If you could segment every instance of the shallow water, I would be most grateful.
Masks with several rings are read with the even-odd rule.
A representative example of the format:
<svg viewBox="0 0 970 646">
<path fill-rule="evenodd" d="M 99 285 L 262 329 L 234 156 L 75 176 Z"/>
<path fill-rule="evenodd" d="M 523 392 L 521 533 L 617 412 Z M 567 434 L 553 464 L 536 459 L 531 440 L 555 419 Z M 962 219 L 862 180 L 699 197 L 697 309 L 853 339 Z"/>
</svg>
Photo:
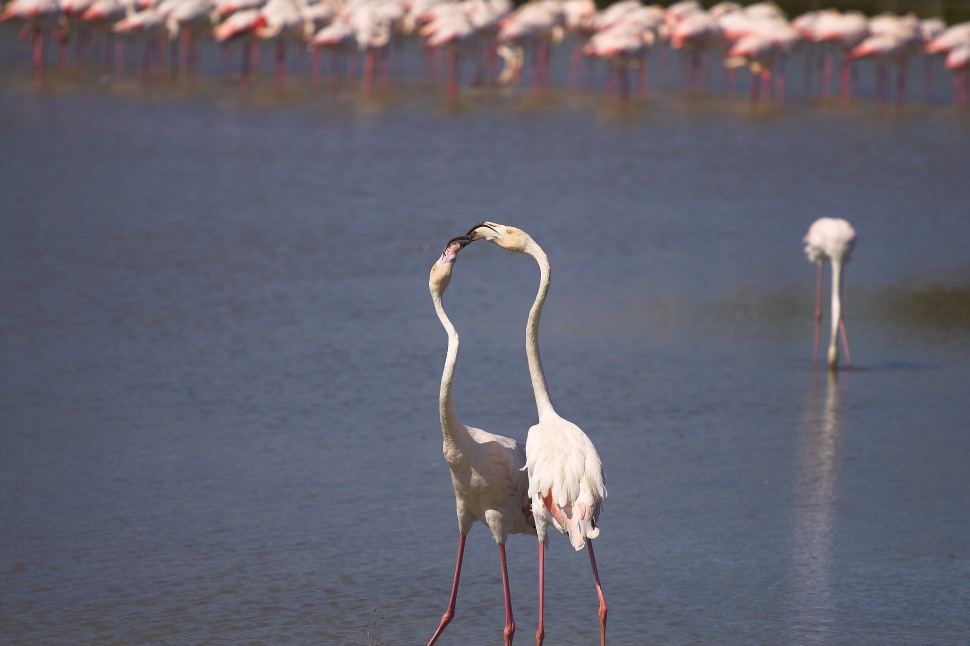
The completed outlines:
<svg viewBox="0 0 970 646">
<path fill-rule="evenodd" d="M 519 225 L 545 246 L 553 265 L 553 286 L 542 319 L 542 354 L 558 410 L 587 430 L 604 459 L 609 493 L 596 552 L 609 606 L 609 637 L 616 644 L 962 643 L 970 639 L 965 609 L 970 605 L 970 320 L 969 117 L 943 101 L 899 107 L 792 102 L 783 109 L 751 109 L 743 99 L 687 98 L 673 88 L 622 110 L 592 90 L 573 95 L 555 87 L 542 101 L 517 93 L 465 89 L 460 105 L 450 107 L 439 92 L 411 84 L 374 100 L 259 88 L 243 94 L 230 84 L 140 87 L 136 81 L 103 85 L 55 78 L 35 87 L 21 68 L 7 69 L 0 91 L 0 492 L 0 641 L 7 643 L 415 644 L 429 639 L 447 602 L 457 540 L 453 499 L 441 451 L 435 400 L 446 341 L 427 294 L 427 272 L 446 240 L 484 218 Z M 523 439 L 535 415 L 522 345 L 524 322 L 539 277 L 533 262 L 480 243 L 463 251 L 445 302 L 463 338 L 457 404 L 466 422 Z M 854 367 L 835 376 L 813 369 L 810 358 L 815 271 L 801 253 L 801 235 L 821 214 L 848 217 L 860 235 L 846 278 L 845 311 Z M 456 617 L 440 644 L 488 644 L 500 642 L 503 616 L 497 554 L 488 532 L 477 526 L 470 535 Z M 595 643 L 596 601 L 587 559 L 554 535 L 548 557 L 547 643 Z M 535 541 L 513 535 L 508 546 L 519 643 L 531 641 L 536 611 Z"/>
</svg>

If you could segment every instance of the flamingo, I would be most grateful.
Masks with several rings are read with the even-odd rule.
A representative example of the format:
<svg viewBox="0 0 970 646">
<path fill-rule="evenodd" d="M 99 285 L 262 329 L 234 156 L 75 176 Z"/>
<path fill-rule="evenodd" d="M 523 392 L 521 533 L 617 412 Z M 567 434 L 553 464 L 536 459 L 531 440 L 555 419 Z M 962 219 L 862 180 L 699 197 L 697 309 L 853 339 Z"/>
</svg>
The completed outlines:
<svg viewBox="0 0 970 646">
<path fill-rule="evenodd" d="M 639 67 L 642 74 L 640 90 L 645 90 L 647 65 L 646 57 L 648 48 L 656 41 L 652 32 L 637 24 L 622 22 L 594 34 L 588 40 L 583 49 L 585 55 L 605 60 L 610 64 L 612 75 L 619 77 L 621 100 L 625 103 L 629 98 L 629 85 L 627 70 L 632 67 Z"/>
<path fill-rule="evenodd" d="M 436 312 L 448 335 L 448 348 L 440 385 L 439 400 L 440 421 L 444 438 L 443 453 L 450 470 L 456 500 L 459 530 L 459 542 L 456 569 L 447 609 L 427 646 L 433 645 L 454 616 L 459 580 L 466 537 L 476 520 L 489 527 L 498 546 L 501 564 L 506 616 L 504 644 L 511 646 L 515 628 L 510 597 L 505 548 L 508 533 L 536 535 L 536 529 L 529 510 L 528 479 L 524 470 L 526 461 L 525 448 L 515 440 L 464 425 L 458 417 L 453 396 L 454 373 L 459 347 L 459 337 L 442 304 L 442 297 L 449 284 L 458 252 L 472 240 L 467 235 L 451 239 L 430 273 L 429 287 Z"/>
<path fill-rule="evenodd" d="M 428 21 L 420 28 L 419 33 L 425 40 L 425 46 L 430 48 L 447 47 L 448 71 L 448 97 L 453 102 L 458 99 L 460 50 L 464 48 L 476 35 L 477 31 L 470 18 L 469 13 L 465 6 L 457 3 L 439 5 L 434 12 L 430 12 Z"/>
<path fill-rule="evenodd" d="M 62 26 L 63 17 L 59 3 L 55 0 L 13 0 L 0 10 L 0 22 L 11 20 L 22 20 L 26 22 L 21 34 L 31 33 L 34 75 L 39 82 L 43 76 L 43 43 L 45 32 L 57 32 Z"/>
<path fill-rule="evenodd" d="M 802 38 L 801 34 L 783 18 L 767 14 L 760 16 L 749 9 L 745 11 L 732 13 L 721 19 L 721 25 L 727 39 L 732 43 L 726 54 L 725 65 L 729 68 L 747 65 L 751 71 L 751 101 L 756 104 L 760 90 L 760 83 L 762 79 L 768 87 L 767 99 L 771 100 L 771 85 L 774 85 L 775 100 L 780 104 L 784 101 L 784 77 L 783 64 L 787 57 Z M 751 5 L 761 7 L 766 12 L 769 8 L 764 5 Z M 776 73 L 776 65 L 779 61 L 782 64 Z"/>
<path fill-rule="evenodd" d="M 550 284 L 551 268 L 545 251 L 522 229 L 491 222 L 482 222 L 469 231 L 468 237 L 474 240 L 485 239 L 506 250 L 532 256 L 540 267 L 540 285 L 526 325 L 526 350 L 539 420 L 529 431 L 526 444 L 526 463 L 529 479 L 529 492 L 539 545 L 539 616 L 536 643 L 541 646 L 544 638 L 544 553 L 547 540 L 546 530 L 549 524 L 568 537 L 576 551 L 587 548 L 598 597 L 601 646 L 605 646 L 606 636 L 607 608 L 599 578 L 592 542 L 599 535 L 598 518 L 607 493 L 601 460 L 591 440 L 578 426 L 557 414 L 550 399 L 539 353 L 538 336 L 539 321 Z"/>
<path fill-rule="evenodd" d="M 925 44 L 924 51 L 928 58 L 934 55 L 946 55 L 945 66 L 954 73 L 953 80 L 954 99 L 959 103 L 966 104 L 970 93 L 970 76 L 968 76 L 968 58 L 970 58 L 970 21 L 950 26 L 937 34 Z M 931 69 L 928 64 L 926 69 Z"/>
<path fill-rule="evenodd" d="M 565 17 L 563 4 L 555 0 L 532 0 L 519 6 L 501 21 L 496 40 L 500 43 L 499 53 L 508 61 L 508 68 L 501 73 L 503 81 L 520 81 L 521 69 L 526 50 L 531 48 L 535 53 L 535 57 L 531 79 L 533 93 L 546 88 L 548 84 L 552 44 L 558 44 L 564 36 L 564 23 Z"/>
<path fill-rule="evenodd" d="M 677 4 L 668 9 L 667 17 L 668 23 L 673 24 L 670 28 L 670 41 L 672 49 L 684 51 L 689 54 L 688 83 L 690 89 L 695 91 L 701 76 L 707 78 L 707 66 L 704 60 L 704 55 L 721 46 L 724 36 L 723 31 L 718 22 L 713 16 L 702 10 L 692 10 L 686 13 L 680 14 L 673 11 Z M 684 5 L 688 8 L 692 5 Z"/>
<path fill-rule="evenodd" d="M 113 25 L 112 30 L 115 34 L 132 35 L 138 34 L 142 36 L 144 43 L 143 47 L 142 82 L 147 82 L 151 71 L 151 56 L 153 48 L 158 47 L 158 61 L 161 62 L 162 49 L 165 41 L 171 34 L 171 30 L 166 18 L 157 8 L 147 8 L 138 12 L 132 13 Z"/>
<path fill-rule="evenodd" d="M 885 100 L 886 63 L 894 63 L 897 68 L 897 102 L 902 102 L 904 98 L 906 79 L 906 64 L 908 56 L 922 47 L 922 40 L 919 21 L 911 14 L 904 16 L 898 16 L 891 14 L 881 14 L 868 20 L 869 35 L 848 53 L 849 59 L 872 58 L 877 62 L 877 93 L 880 103 Z"/>
<path fill-rule="evenodd" d="M 262 15 L 261 8 L 250 8 L 231 12 L 226 19 L 214 27 L 213 36 L 217 43 L 223 43 L 243 39 L 241 58 L 240 87 L 245 88 L 249 86 L 249 78 L 253 55 L 258 53 L 258 41 L 255 37 L 258 29 L 266 24 L 266 18 Z"/>
<path fill-rule="evenodd" d="M 831 304 L 831 332 L 827 358 L 830 370 L 837 370 L 839 357 L 837 339 L 841 330 L 842 346 L 846 356 L 846 364 L 851 366 L 851 361 L 841 309 L 842 280 L 842 266 L 848 262 L 856 241 L 856 231 L 845 219 L 824 217 L 813 222 L 804 239 L 804 250 L 809 260 L 818 264 L 813 353 L 813 363 L 817 362 L 821 317 L 821 300 L 823 264 L 827 260 L 831 261 L 832 271 Z"/>
<path fill-rule="evenodd" d="M 832 45 L 841 50 L 840 67 L 840 89 L 843 102 L 848 102 L 850 92 L 851 58 L 848 53 L 867 38 L 870 33 L 869 23 L 865 16 L 859 12 L 851 12 L 841 13 L 835 10 L 824 10 L 819 13 L 810 30 L 805 32 L 805 37 L 823 46 L 831 45 L 825 48 L 822 77 L 822 97 L 828 97 L 831 81 L 833 58 Z"/>
<path fill-rule="evenodd" d="M 172 0 L 164 5 L 163 13 L 166 15 L 174 36 L 180 37 L 180 50 L 179 57 L 180 69 L 188 73 L 194 73 L 194 68 L 198 58 L 198 41 L 201 36 L 211 30 L 217 16 L 214 0 Z"/>
</svg>

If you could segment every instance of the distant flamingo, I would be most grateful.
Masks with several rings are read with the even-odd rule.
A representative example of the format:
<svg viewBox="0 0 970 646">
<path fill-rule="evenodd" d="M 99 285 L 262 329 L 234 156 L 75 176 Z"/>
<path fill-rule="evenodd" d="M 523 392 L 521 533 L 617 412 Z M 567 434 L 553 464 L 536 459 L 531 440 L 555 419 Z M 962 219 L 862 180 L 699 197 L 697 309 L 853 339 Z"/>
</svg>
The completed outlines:
<svg viewBox="0 0 970 646">
<path fill-rule="evenodd" d="M 877 67 L 877 98 L 882 103 L 886 98 L 886 86 L 887 64 L 894 64 L 897 69 L 897 85 L 896 100 L 900 103 L 904 101 L 905 95 L 908 57 L 919 49 L 922 44 L 919 21 L 913 15 L 901 16 L 890 14 L 881 14 L 868 20 L 869 36 L 849 51 L 847 55 L 849 59 L 870 58 L 875 59 Z"/>
<path fill-rule="evenodd" d="M 261 7 L 236 10 L 213 29 L 213 38 L 220 43 L 241 40 L 240 88 L 248 88 L 250 75 L 254 63 L 253 58 L 258 55 L 259 42 L 256 36 L 257 30 L 266 23 L 266 19 L 261 12 Z"/>
<path fill-rule="evenodd" d="M 618 9 L 605 11 L 595 16 L 592 22 L 594 32 L 589 36 L 583 51 L 585 55 L 606 61 L 611 66 L 611 75 L 606 89 L 611 89 L 613 80 L 619 78 L 621 100 L 626 101 L 629 95 L 628 69 L 639 69 L 639 90 L 642 95 L 646 93 L 649 80 L 648 56 L 650 48 L 657 42 L 664 27 L 664 14 L 659 8 L 642 6 L 625 1 L 617 3 Z"/>
<path fill-rule="evenodd" d="M 599 535 L 598 518 L 607 494 L 601 460 L 591 440 L 578 426 L 557 414 L 551 402 L 539 353 L 538 336 L 539 321 L 550 284 L 551 267 L 544 251 L 529 235 L 520 229 L 491 222 L 482 222 L 467 234 L 472 239 L 485 239 L 506 250 L 532 256 L 540 267 L 540 286 L 528 318 L 526 330 L 526 351 L 539 420 L 529 431 L 526 446 L 526 460 L 529 477 L 529 491 L 539 544 L 539 620 L 536 638 L 537 646 L 541 646 L 544 638 L 544 551 L 547 540 L 546 529 L 549 524 L 568 537 L 575 550 L 587 547 L 598 597 L 601 646 L 606 644 L 607 608 L 599 577 L 591 541 Z"/>
<path fill-rule="evenodd" d="M 519 81 L 521 68 L 526 51 L 532 51 L 534 55 L 533 69 L 530 80 L 533 94 L 548 87 L 550 72 L 551 46 L 560 42 L 564 34 L 565 15 L 562 3 L 557 0 L 531 0 L 513 11 L 501 21 L 497 39 L 498 43 L 506 48 L 503 55 L 512 66 L 507 72 L 503 72 L 503 77 L 513 81 Z"/>
<path fill-rule="evenodd" d="M 585 55 L 601 59 L 607 62 L 610 66 L 612 77 L 617 77 L 619 81 L 621 101 L 626 102 L 629 98 L 628 68 L 639 67 L 642 73 L 646 73 L 646 55 L 648 48 L 653 42 L 652 36 L 638 26 L 622 24 L 597 32 L 591 36 L 583 50 Z M 645 79 L 641 83 L 641 88 L 645 88 Z"/>
<path fill-rule="evenodd" d="M 425 40 L 425 46 L 432 48 L 445 48 L 447 52 L 448 72 L 447 95 L 452 102 L 458 99 L 459 68 L 462 51 L 468 47 L 478 32 L 472 22 L 468 9 L 461 3 L 440 4 L 434 12 L 429 13 L 427 22 L 420 28 L 419 33 Z"/>
<path fill-rule="evenodd" d="M 462 561 L 466 537 L 476 520 L 489 528 L 498 547 L 500 555 L 506 614 L 504 641 L 506 646 L 511 645 L 515 629 L 510 596 L 505 548 L 508 533 L 536 535 L 536 529 L 529 510 L 528 478 L 524 470 L 526 462 L 524 447 L 512 439 L 467 426 L 458 417 L 453 394 L 454 373 L 459 349 L 459 335 L 443 308 L 442 297 L 450 282 L 458 252 L 472 240 L 465 235 L 450 241 L 430 272 L 429 287 L 436 312 L 448 335 L 448 348 L 439 391 L 439 409 L 445 459 L 449 467 L 456 500 L 459 530 L 459 547 L 453 584 L 447 608 L 428 646 L 435 643 L 454 616 Z"/>
<path fill-rule="evenodd" d="M 750 13 L 751 8 L 747 10 L 735 12 L 721 19 L 721 25 L 727 39 L 732 43 L 725 55 L 725 66 L 729 68 L 745 65 L 751 70 L 751 100 L 754 104 L 759 100 L 760 86 L 763 80 L 768 90 L 766 96 L 768 100 L 772 101 L 772 85 L 774 92 L 774 102 L 780 105 L 784 103 L 785 83 L 783 64 L 793 49 L 802 39 L 801 34 L 784 19 L 772 14 L 759 15 Z"/>
<path fill-rule="evenodd" d="M 823 217 L 813 223 L 804 238 L 804 250 L 809 260 L 817 264 L 818 270 L 816 293 L 815 324 L 813 351 L 813 363 L 817 361 L 821 321 L 821 303 L 823 263 L 830 260 L 832 269 L 831 302 L 831 332 L 827 358 L 830 370 L 837 369 L 839 359 L 837 339 L 840 332 L 847 365 L 851 365 L 851 360 L 845 330 L 841 307 L 841 301 L 843 280 L 842 273 L 843 265 L 848 262 L 856 241 L 856 232 L 846 220 L 842 219 Z"/>
<path fill-rule="evenodd" d="M 953 72 L 953 90 L 954 100 L 959 104 L 966 105 L 970 96 L 970 70 L 968 60 L 970 56 L 970 22 L 964 22 L 947 27 L 927 42 L 924 47 L 925 54 L 929 57 L 935 55 L 946 55 L 945 67 Z"/>
<path fill-rule="evenodd" d="M 720 47 L 723 41 L 723 31 L 715 18 L 710 14 L 702 10 L 677 14 L 668 9 L 668 22 L 674 20 L 670 32 L 670 44 L 673 49 L 683 51 L 689 55 L 688 61 L 687 84 L 690 91 L 698 90 L 701 82 L 709 82 L 709 59 L 716 48 Z"/>
<path fill-rule="evenodd" d="M 158 52 L 156 57 L 159 64 L 162 60 L 162 53 L 166 39 L 171 33 L 165 16 L 155 8 L 148 8 L 128 15 L 113 26 L 111 30 L 117 34 L 141 36 L 143 40 L 142 83 L 147 82 L 151 73 L 151 59 L 153 50 Z"/>
<path fill-rule="evenodd" d="M 12 20 L 25 20 L 25 25 L 21 33 L 23 38 L 28 32 L 31 36 L 34 75 L 37 80 L 42 80 L 44 64 L 43 47 L 45 33 L 60 30 L 62 16 L 61 9 L 57 0 L 13 0 L 0 11 L 0 22 Z"/>
</svg>

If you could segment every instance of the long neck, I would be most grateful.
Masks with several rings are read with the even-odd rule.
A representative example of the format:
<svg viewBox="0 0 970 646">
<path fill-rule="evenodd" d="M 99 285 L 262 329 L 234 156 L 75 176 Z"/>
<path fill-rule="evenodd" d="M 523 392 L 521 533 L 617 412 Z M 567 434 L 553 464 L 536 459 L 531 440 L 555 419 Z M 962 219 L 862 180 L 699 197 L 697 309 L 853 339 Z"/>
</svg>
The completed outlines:
<svg viewBox="0 0 970 646">
<path fill-rule="evenodd" d="M 464 428 L 457 414 L 453 393 L 454 374 L 459 350 L 459 337 L 457 331 L 444 310 L 441 293 L 432 293 L 435 310 L 448 336 L 447 352 L 440 385 L 439 396 L 439 411 L 442 429 L 446 441 L 454 442 Z"/>
<path fill-rule="evenodd" d="M 838 363 L 838 335 L 841 318 L 842 268 L 842 261 L 841 257 L 833 256 L 831 260 L 832 274 L 831 303 L 831 319 L 830 342 L 828 352 L 828 362 L 830 366 L 835 367 Z"/>
<path fill-rule="evenodd" d="M 534 302 L 529 314 L 526 329 L 526 350 L 530 374 L 533 386 L 539 419 L 542 420 L 544 416 L 554 415 L 555 411 L 551 402 L 541 361 L 539 349 L 538 329 L 543 306 L 548 293 L 551 277 L 551 269 L 546 253 L 533 241 L 525 251 L 537 261 L 540 268 L 540 285 Z"/>
</svg>

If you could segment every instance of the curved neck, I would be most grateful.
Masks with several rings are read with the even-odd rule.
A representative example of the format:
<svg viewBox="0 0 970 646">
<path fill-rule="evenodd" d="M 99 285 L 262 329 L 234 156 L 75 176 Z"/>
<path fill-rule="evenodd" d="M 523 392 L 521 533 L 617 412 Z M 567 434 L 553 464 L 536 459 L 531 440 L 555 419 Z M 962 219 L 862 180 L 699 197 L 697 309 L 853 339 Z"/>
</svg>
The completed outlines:
<svg viewBox="0 0 970 646">
<path fill-rule="evenodd" d="M 459 349 L 459 336 L 454 326 L 445 312 L 442 302 L 442 293 L 433 291 L 432 296 L 435 309 L 439 319 L 448 336 L 448 344 L 446 357 L 441 379 L 439 394 L 439 411 L 442 429 L 446 438 L 454 439 L 453 435 L 462 425 L 458 417 L 453 394 L 453 385 L 455 368 Z"/>
<path fill-rule="evenodd" d="M 544 303 L 548 293 L 551 279 L 551 269 L 547 256 L 538 244 L 532 242 L 524 251 L 537 261 L 540 269 L 540 285 L 533 305 L 530 311 L 526 328 L 526 350 L 529 369 L 534 391 L 538 414 L 540 421 L 546 416 L 555 413 L 548 391 L 540 356 L 538 335 L 539 323 Z"/>
<path fill-rule="evenodd" d="M 831 297 L 831 319 L 830 342 L 828 352 L 828 356 L 829 364 L 835 366 L 838 361 L 838 336 L 841 319 L 842 269 L 842 259 L 838 257 L 831 257 L 832 276 Z"/>
</svg>

